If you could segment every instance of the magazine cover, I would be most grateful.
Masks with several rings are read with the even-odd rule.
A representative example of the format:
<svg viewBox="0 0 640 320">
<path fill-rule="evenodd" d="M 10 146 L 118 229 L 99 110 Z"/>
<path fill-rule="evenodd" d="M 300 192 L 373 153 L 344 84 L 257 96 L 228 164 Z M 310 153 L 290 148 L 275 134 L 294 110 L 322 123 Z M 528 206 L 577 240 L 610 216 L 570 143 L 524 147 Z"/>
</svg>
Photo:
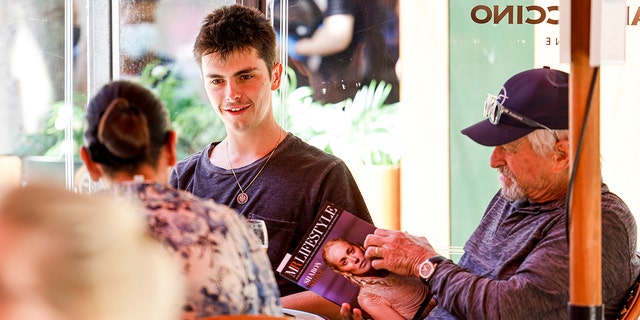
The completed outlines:
<svg viewBox="0 0 640 320">
<path fill-rule="evenodd" d="M 286 255 L 278 267 L 277 270 L 281 275 L 303 287 L 316 293 L 339 305 L 344 302 L 348 302 L 353 306 L 358 306 L 357 299 L 359 288 L 343 276 L 333 271 L 325 262 L 323 258 L 323 248 L 327 242 L 337 242 L 346 243 L 345 240 L 351 243 L 362 245 L 367 235 L 373 233 L 376 227 L 335 205 L 326 201 L 317 217 L 307 233 L 304 242 L 300 244 L 294 252 Z"/>
</svg>

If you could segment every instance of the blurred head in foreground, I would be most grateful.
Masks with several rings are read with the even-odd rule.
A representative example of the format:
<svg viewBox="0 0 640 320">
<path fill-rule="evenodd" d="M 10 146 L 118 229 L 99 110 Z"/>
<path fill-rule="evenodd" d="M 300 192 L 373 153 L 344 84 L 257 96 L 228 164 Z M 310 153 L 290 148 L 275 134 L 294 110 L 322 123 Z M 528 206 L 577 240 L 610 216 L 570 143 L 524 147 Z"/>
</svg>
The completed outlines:
<svg viewBox="0 0 640 320">
<path fill-rule="evenodd" d="M 158 242 L 145 233 L 145 226 L 139 214 L 122 202 L 103 196 L 80 196 L 54 186 L 33 186 L 0 190 L 0 319 L 35 319 L 42 320 L 65 319 L 133 319 L 175 320 L 179 318 L 182 288 L 178 267 Z"/>
</svg>

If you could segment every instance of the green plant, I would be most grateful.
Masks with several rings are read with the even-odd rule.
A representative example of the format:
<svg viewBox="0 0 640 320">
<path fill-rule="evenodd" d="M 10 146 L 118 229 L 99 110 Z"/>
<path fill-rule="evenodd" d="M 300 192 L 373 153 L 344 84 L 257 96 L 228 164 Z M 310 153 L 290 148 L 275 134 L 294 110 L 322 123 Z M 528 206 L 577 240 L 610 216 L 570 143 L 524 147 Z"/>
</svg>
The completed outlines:
<svg viewBox="0 0 640 320">
<path fill-rule="evenodd" d="M 373 81 L 359 90 L 354 98 L 334 104 L 322 104 L 312 99 L 312 88 L 305 86 L 297 87 L 297 80 L 294 72 L 290 68 L 284 87 L 288 92 L 285 110 L 278 91 L 274 95 L 274 108 L 276 113 L 286 112 L 286 125 L 290 131 L 311 144 L 330 153 L 338 156 L 348 163 L 371 165 L 381 165 L 396 164 L 400 162 L 400 153 L 397 136 L 399 103 L 388 104 L 384 103 L 391 89 L 391 84 Z M 179 160 L 201 149 L 210 142 L 223 139 L 226 134 L 224 126 L 207 102 L 203 100 L 197 92 L 185 84 L 184 80 L 165 66 L 157 65 L 149 65 L 142 73 L 140 83 L 152 89 L 166 105 L 174 129 L 178 136 L 177 152 Z M 19 156 L 41 155 L 63 158 L 64 131 L 69 112 L 62 101 L 53 105 L 39 132 L 25 136 L 22 143 L 14 153 Z M 79 147 L 82 143 L 84 108 L 86 97 L 76 93 L 73 108 L 73 132 L 74 156 L 78 156 Z"/>
<path fill-rule="evenodd" d="M 26 134 L 22 137 L 19 145 L 12 153 L 20 157 L 33 156 L 46 156 L 62 160 L 66 153 L 65 130 L 68 124 L 70 111 L 69 107 L 65 105 L 65 101 L 58 101 L 53 104 L 48 113 L 43 119 L 40 131 L 30 134 Z M 74 157 L 79 161 L 79 147 L 82 143 L 83 116 L 84 117 L 83 107 L 86 103 L 86 96 L 80 93 L 75 93 L 74 98 L 72 119 L 73 139 L 73 149 Z"/>
<path fill-rule="evenodd" d="M 150 64 L 144 70 L 140 78 L 139 82 L 154 91 L 167 107 L 172 127 L 176 132 L 178 137 L 177 146 L 178 159 L 182 159 L 188 155 L 200 150 L 209 143 L 216 140 L 221 140 L 226 134 L 224 126 L 206 101 L 202 99 L 194 89 L 189 87 L 181 77 L 164 65 Z M 44 120 L 40 131 L 23 137 L 21 143 L 13 154 L 20 156 L 48 156 L 61 159 L 64 155 L 64 143 L 65 129 L 70 113 L 62 100 L 53 104 L 47 116 Z M 86 96 L 80 93 L 75 93 L 73 109 L 73 129 L 74 157 L 79 159 L 79 147 L 83 142 L 84 107 L 87 102 Z"/>
<path fill-rule="evenodd" d="M 400 152 L 398 138 L 399 119 L 398 118 L 400 103 L 384 104 L 391 90 L 391 84 L 374 81 L 364 86 L 356 93 L 355 97 L 335 104 L 322 104 L 312 99 L 312 89 L 307 86 L 297 87 L 297 80 L 293 70 L 289 70 L 287 80 L 284 84 L 289 93 L 286 103 L 287 107 L 287 124 L 290 131 L 309 143 L 341 158 L 347 163 L 363 165 L 387 165 L 398 164 L 400 160 Z M 278 109 L 282 109 L 278 99 L 275 99 Z"/>
</svg>

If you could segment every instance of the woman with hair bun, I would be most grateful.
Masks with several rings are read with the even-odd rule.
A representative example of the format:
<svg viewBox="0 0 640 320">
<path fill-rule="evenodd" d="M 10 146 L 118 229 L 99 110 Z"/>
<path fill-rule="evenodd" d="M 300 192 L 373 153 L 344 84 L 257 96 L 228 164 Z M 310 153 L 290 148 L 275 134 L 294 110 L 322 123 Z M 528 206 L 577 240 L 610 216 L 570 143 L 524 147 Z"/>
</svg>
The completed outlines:
<svg viewBox="0 0 640 320">
<path fill-rule="evenodd" d="M 256 236 L 249 230 L 241 216 L 226 206 L 200 199 L 185 191 L 178 191 L 167 185 L 169 169 L 176 161 L 176 133 L 171 130 L 168 113 L 164 105 L 152 92 L 138 84 L 126 81 L 115 81 L 103 87 L 89 103 L 86 113 L 86 125 L 81 156 L 93 181 L 103 179 L 111 192 L 136 201 L 143 206 L 151 233 L 160 239 L 167 242 L 177 258 L 181 259 L 187 287 L 187 300 L 184 305 L 184 320 L 222 314 L 249 314 L 282 315 L 279 293 L 269 260 Z"/>
</svg>

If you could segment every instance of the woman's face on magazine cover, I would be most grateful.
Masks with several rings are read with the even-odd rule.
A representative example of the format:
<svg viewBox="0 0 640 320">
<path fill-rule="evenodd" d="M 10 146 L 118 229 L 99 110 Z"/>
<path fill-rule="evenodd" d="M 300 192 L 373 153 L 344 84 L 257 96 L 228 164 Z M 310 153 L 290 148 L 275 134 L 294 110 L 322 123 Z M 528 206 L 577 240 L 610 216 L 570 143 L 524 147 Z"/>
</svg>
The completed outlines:
<svg viewBox="0 0 640 320">
<path fill-rule="evenodd" d="M 333 244 L 329 249 L 327 253 L 327 259 L 331 262 L 336 265 L 339 271 L 355 275 L 363 275 L 371 269 L 371 261 L 365 258 L 364 250 L 359 246 L 353 245 L 343 241 L 340 241 Z"/>
</svg>

